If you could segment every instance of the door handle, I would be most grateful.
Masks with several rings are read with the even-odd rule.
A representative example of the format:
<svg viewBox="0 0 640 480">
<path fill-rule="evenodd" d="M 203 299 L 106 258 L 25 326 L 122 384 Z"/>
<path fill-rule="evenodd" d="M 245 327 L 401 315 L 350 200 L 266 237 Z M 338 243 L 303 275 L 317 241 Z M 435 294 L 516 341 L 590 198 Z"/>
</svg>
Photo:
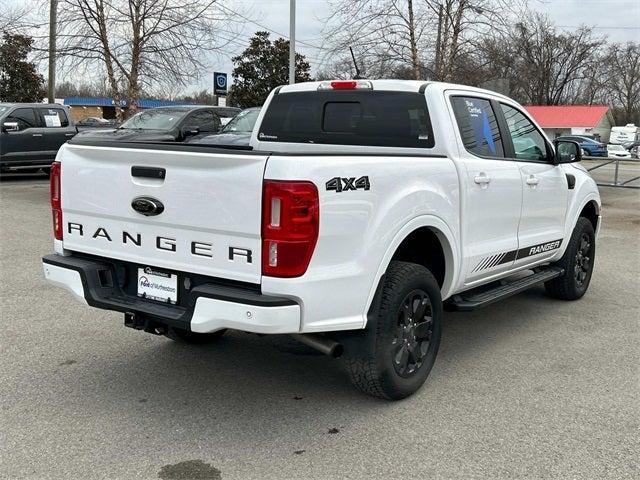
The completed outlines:
<svg viewBox="0 0 640 480">
<path fill-rule="evenodd" d="M 66 133 L 65 136 L 68 137 L 72 137 L 76 135 L 75 133 Z"/>
<path fill-rule="evenodd" d="M 33 136 L 31 137 L 41 137 L 44 135 L 40 133 L 35 133 L 31 135 Z"/>
<path fill-rule="evenodd" d="M 483 172 L 480 173 L 480 174 L 474 177 L 474 182 L 477 184 L 482 186 L 482 188 L 486 188 L 491 181 L 491 178 L 488 176 Z"/>
<path fill-rule="evenodd" d="M 538 185 L 539 183 L 539 179 L 533 175 L 531 175 L 527 178 L 526 183 L 526 184 L 532 187 L 534 187 Z"/>
</svg>

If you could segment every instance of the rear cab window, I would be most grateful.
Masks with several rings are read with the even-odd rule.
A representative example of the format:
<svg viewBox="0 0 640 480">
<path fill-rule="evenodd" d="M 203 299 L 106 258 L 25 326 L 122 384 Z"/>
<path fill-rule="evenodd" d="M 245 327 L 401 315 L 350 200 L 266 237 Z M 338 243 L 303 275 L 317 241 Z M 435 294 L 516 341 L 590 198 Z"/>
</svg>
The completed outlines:
<svg viewBox="0 0 640 480">
<path fill-rule="evenodd" d="M 267 108 L 258 133 L 258 140 L 265 142 L 279 142 L 317 144 L 348 145 L 416 148 L 432 148 L 434 144 L 432 127 L 424 95 L 416 92 L 376 91 L 309 91 L 307 92 L 288 92 L 275 95 Z"/>
</svg>

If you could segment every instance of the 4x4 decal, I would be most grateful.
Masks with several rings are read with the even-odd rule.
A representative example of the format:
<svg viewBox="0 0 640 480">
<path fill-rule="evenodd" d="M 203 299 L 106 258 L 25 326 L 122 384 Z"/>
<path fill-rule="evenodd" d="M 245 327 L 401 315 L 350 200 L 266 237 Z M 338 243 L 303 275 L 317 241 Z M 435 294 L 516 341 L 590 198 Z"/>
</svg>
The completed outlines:
<svg viewBox="0 0 640 480">
<path fill-rule="evenodd" d="M 361 189 L 366 190 L 370 190 L 370 182 L 368 176 L 363 176 L 356 179 L 356 177 L 352 177 L 348 178 L 344 177 L 335 177 L 326 182 L 326 191 L 334 191 L 337 193 L 345 191 Z"/>
</svg>

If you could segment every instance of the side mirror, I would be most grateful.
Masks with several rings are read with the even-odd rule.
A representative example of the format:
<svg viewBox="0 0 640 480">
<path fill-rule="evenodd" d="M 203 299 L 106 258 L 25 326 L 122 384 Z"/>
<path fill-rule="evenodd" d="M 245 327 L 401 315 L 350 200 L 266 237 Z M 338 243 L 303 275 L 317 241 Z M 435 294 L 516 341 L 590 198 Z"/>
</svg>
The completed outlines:
<svg viewBox="0 0 640 480">
<path fill-rule="evenodd" d="M 2 126 L 2 131 L 5 132 L 10 132 L 19 131 L 19 126 L 18 122 L 4 122 Z"/>
<path fill-rule="evenodd" d="M 197 135 L 200 133 L 200 129 L 198 127 L 192 126 L 186 126 L 181 129 L 182 137 L 184 138 L 188 138 L 188 137 Z"/>
<path fill-rule="evenodd" d="M 555 152 L 555 165 L 562 164 L 580 162 L 582 158 L 580 145 L 577 142 L 568 140 L 554 140 Z"/>
</svg>

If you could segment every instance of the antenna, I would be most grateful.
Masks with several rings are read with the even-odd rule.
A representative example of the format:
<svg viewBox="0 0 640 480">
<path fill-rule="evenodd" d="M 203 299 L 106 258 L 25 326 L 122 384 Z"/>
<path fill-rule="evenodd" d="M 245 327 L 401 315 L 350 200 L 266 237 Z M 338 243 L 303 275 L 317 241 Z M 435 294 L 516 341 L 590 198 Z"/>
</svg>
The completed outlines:
<svg viewBox="0 0 640 480">
<path fill-rule="evenodd" d="M 355 68 L 356 74 L 354 77 L 355 80 L 362 79 L 358 67 L 353 50 L 351 46 L 349 46 L 349 48 Z"/>
</svg>

